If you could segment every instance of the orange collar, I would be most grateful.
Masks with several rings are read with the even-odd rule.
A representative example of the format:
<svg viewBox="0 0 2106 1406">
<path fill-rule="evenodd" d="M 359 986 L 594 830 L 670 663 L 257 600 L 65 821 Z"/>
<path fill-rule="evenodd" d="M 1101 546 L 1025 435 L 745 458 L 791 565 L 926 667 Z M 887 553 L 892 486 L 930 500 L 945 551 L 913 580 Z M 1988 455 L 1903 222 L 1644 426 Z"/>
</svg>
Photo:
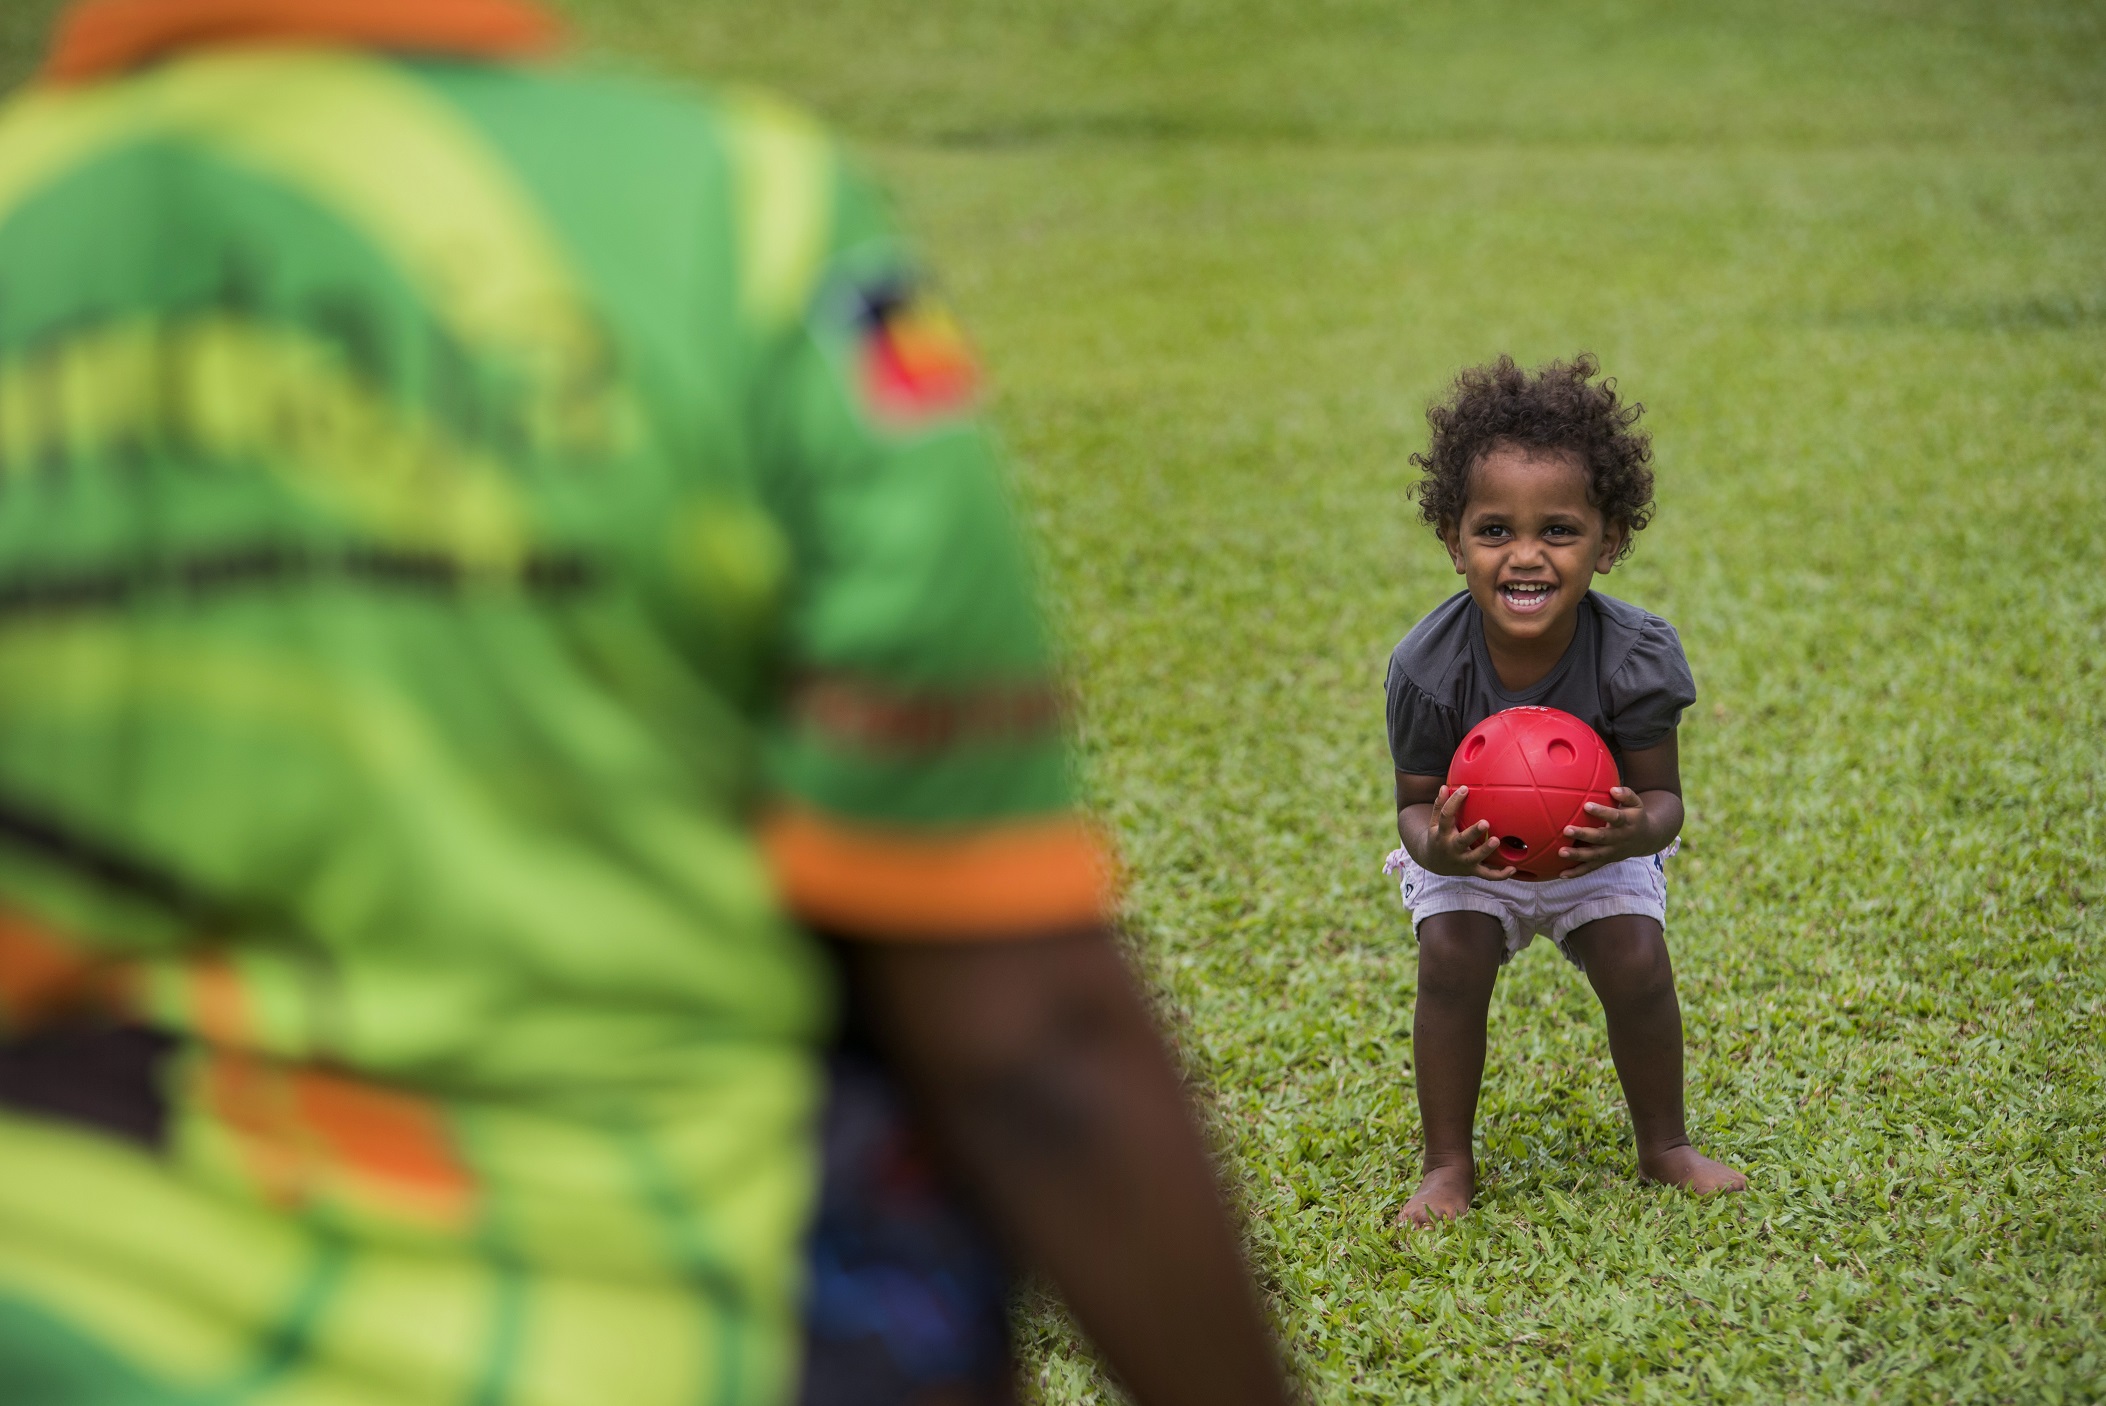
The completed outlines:
<svg viewBox="0 0 2106 1406">
<path fill-rule="evenodd" d="M 545 53 L 556 47 L 562 33 L 557 21 L 525 0 L 79 0 L 61 16 L 42 77 L 56 83 L 82 83 L 112 76 L 194 47 L 276 43 L 339 45 L 478 58 L 519 58 Z"/>
</svg>

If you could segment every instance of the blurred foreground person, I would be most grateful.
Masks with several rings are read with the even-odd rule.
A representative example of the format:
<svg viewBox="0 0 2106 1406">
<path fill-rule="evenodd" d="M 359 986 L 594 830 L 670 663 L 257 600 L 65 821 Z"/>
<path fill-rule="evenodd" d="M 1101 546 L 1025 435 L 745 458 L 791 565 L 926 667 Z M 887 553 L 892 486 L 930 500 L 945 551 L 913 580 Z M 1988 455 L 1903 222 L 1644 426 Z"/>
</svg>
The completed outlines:
<svg viewBox="0 0 2106 1406">
<path fill-rule="evenodd" d="M 707 101 L 525 65 L 554 40 L 544 16 L 505 0 L 100 0 L 62 20 L 45 77 L 0 114 L 0 1400 L 16 1406 L 237 1402 L 476 1406 L 988 1399 L 1008 1386 L 953 1351 L 989 1260 L 899 1139 L 889 1077 L 1010 1248 L 1049 1274 L 1140 1402 L 1278 1402 L 1279 1374 L 1177 1079 L 1107 933 L 1106 856 L 1074 807 L 1045 639 L 958 338 L 863 184 L 803 119 L 754 99 Z M 843 1053 L 831 1112 L 823 1070 L 844 969 L 871 1056 Z M 819 1199 L 822 1120 L 847 1188 Z"/>
</svg>

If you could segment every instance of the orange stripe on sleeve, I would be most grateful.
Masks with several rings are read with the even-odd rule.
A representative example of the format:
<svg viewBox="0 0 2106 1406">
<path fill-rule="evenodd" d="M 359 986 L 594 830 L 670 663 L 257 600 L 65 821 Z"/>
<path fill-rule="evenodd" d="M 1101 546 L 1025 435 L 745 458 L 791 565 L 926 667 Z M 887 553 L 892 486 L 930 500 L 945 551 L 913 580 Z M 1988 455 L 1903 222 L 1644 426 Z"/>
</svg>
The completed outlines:
<svg viewBox="0 0 2106 1406">
<path fill-rule="evenodd" d="M 799 917 L 849 936 L 883 940 L 973 941 L 1023 937 L 1108 919 L 1114 904 L 1114 867 L 1110 847 L 1096 827 L 1074 815 L 999 824 L 963 831 L 928 833 L 860 826 L 802 808 L 785 808 L 764 822 L 761 840 L 786 903 Z"/>
<path fill-rule="evenodd" d="M 557 45 L 562 30 L 552 17 L 523 0 L 80 0 L 61 16 L 43 77 L 59 83 L 79 83 L 129 70 L 180 49 L 209 45 L 276 43 L 337 44 L 493 58 L 515 58 L 545 53 Z"/>
</svg>

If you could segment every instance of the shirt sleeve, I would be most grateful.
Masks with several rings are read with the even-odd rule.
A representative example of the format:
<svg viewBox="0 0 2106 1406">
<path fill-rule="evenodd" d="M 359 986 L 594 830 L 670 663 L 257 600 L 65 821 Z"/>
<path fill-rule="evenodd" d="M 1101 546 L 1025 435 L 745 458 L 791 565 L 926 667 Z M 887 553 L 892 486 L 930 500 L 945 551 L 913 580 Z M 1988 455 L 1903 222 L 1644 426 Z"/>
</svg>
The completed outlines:
<svg viewBox="0 0 2106 1406">
<path fill-rule="evenodd" d="M 1413 775 L 1445 777 L 1456 747 L 1460 745 L 1463 733 L 1456 711 L 1436 702 L 1406 676 L 1393 661 L 1386 682 L 1386 717 L 1393 764 L 1397 771 Z"/>
<path fill-rule="evenodd" d="M 1662 742 L 1677 728 L 1683 711 L 1695 702 L 1696 692 L 1693 676 L 1673 626 L 1655 617 L 1647 618 L 1626 658 L 1607 681 L 1604 701 L 1615 743 L 1625 751 L 1647 749 Z"/>
<path fill-rule="evenodd" d="M 873 189 L 835 158 L 823 242 L 801 316 L 758 381 L 765 493 L 792 546 L 792 584 L 783 641 L 786 700 L 768 746 L 773 801 L 762 837 L 780 889 L 794 912 L 849 937 L 927 940 L 1028 935 L 1106 917 L 1111 904 L 1109 849 L 1077 808 L 1062 696 L 1026 550 L 995 449 L 977 411 L 978 376 L 964 339 L 917 261 L 897 237 Z"/>
</svg>

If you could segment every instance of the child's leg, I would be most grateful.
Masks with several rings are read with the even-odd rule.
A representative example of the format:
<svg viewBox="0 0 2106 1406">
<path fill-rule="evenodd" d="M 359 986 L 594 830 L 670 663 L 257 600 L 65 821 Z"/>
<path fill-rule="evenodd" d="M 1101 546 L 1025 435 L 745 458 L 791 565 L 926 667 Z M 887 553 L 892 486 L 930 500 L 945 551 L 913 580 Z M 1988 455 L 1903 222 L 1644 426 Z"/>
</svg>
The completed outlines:
<svg viewBox="0 0 2106 1406">
<path fill-rule="evenodd" d="M 1611 1051 L 1632 1117 L 1641 1177 L 1704 1193 L 1744 1189 L 1747 1180 L 1739 1171 L 1698 1153 L 1689 1142 L 1683 1117 L 1683 1033 L 1671 964 L 1661 924 L 1647 915 L 1627 914 L 1597 920 L 1573 930 L 1566 942 L 1580 959 L 1604 1010 Z"/>
<path fill-rule="evenodd" d="M 1485 1058 L 1489 1002 L 1506 947 L 1501 923 L 1485 913 L 1459 911 L 1430 915 L 1418 926 L 1418 990 L 1414 1017 L 1413 1044 L 1417 1093 L 1424 1134 L 1424 1179 L 1398 1215 L 1398 1224 L 1430 1225 L 1435 1219 L 1453 1219 L 1467 1210 L 1474 1193 L 1473 1128 Z"/>
</svg>

